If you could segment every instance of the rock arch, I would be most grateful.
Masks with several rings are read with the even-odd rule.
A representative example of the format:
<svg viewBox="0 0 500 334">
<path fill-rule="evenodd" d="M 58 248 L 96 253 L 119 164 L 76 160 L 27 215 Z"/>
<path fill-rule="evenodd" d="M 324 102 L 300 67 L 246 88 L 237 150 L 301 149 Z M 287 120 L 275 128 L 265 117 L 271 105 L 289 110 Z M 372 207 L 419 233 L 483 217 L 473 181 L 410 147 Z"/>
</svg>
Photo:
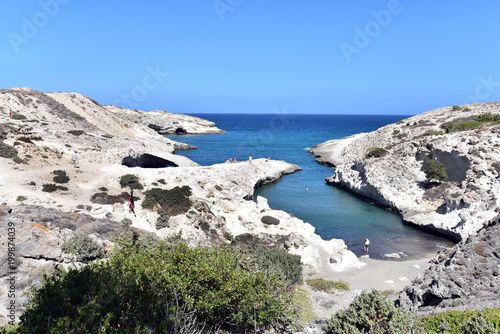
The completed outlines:
<svg viewBox="0 0 500 334">
<path fill-rule="evenodd" d="M 177 167 L 177 164 L 169 160 L 153 155 L 145 153 L 146 154 L 141 154 L 135 157 L 129 156 L 122 159 L 122 165 L 129 167 L 155 168 L 163 168 L 169 166 Z"/>
</svg>

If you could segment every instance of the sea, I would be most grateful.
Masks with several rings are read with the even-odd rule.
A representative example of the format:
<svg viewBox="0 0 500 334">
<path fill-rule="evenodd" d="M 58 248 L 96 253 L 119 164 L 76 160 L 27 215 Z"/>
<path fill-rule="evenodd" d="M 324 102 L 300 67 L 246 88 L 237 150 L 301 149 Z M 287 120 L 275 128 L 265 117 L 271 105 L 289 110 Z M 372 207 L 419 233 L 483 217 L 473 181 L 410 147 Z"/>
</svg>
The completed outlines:
<svg viewBox="0 0 500 334">
<path fill-rule="evenodd" d="M 343 239 L 349 249 L 359 256 L 364 255 L 363 247 L 365 236 L 371 241 L 369 253 L 371 258 L 390 259 L 402 259 L 414 257 L 453 245 L 451 241 L 433 233 L 405 222 L 401 217 L 342 189 L 327 184 L 325 178 L 333 176 L 336 170 L 318 163 L 306 149 L 328 140 L 341 138 L 363 132 L 370 132 L 384 126 L 409 117 L 404 115 L 388 115 L 290 114 L 278 111 L 272 114 L 191 114 L 198 117 L 212 121 L 227 133 L 221 134 L 197 135 L 168 135 L 171 139 L 196 146 L 195 150 L 179 151 L 175 154 L 186 156 L 201 165 L 206 166 L 224 162 L 231 158 L 238 161 L 270 157 L 274 160 L 283 160 L 301 167 L 302 171 L 283 176 L 279 182 L 257 188 L 253 197 L 264 196 L 272 209 L 283 210 L 292 214 L 315 227 L 316 233 L 326 240 L 334 239 Z"/>
</svg>

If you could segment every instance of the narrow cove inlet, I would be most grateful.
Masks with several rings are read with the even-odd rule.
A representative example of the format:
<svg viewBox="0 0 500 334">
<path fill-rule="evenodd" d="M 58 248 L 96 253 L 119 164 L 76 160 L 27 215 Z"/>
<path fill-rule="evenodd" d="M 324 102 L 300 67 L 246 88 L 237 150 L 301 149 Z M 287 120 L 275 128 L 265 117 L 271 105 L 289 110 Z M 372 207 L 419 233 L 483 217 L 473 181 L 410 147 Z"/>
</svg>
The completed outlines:
<svg viewBox="0 0 500 334">
<path fill-rule="evenodd" d="M 377 258 L 410 257 L 452 245 L 451 241 L 404 222 L 401 217 L 357 197 L 349 192 L 326 184 L 325 179 L 335 173 L 332 168 L 318 164 L 306 149 L 327 140 L 341 138 L 357 133 L 373 131 L 385 125 L 396 122 L 407 117 L 400 115 L 306 115 L 284 114 L 196 114 L 194 115 L 214 122 L 218 128 L 223 129 L 227 133 L 218 135 L 193 135 L 169 136 L 174 140 L 197 146 L 195 150 L 179 151 L 175 154 L 183 155 L 204 166 L 225 162 L 229 160 L 247 161 L 251 155 L 253 159 L 269 157 L 274 160 L 283 160 L 300 166 L 304 170 L 283 177 L 279 182 L 257 188 L 253 197 L 262 196 L 266 198 L 271 208 L 285 211 L 292 214 L 315 227 L 316 233 L 326 240 L 334 238 L 344 240 L 350 250 L 359 256 L 363 254 L 364 237 L 371 240 L 370 257 Z"/>
</svg>

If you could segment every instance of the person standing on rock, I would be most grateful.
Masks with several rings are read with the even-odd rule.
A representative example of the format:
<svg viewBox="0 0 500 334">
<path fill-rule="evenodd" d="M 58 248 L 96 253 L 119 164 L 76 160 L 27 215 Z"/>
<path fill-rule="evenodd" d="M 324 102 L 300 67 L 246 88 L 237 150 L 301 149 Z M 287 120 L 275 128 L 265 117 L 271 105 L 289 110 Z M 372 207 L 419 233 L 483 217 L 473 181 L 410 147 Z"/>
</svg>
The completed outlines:
<svg viewBox="0 0 500 334">
<path fill-rule="evenodd" d="M 368 253 L 369 248 L 370 244 L 370 243 L 369 239 L 365 237 L 364 252 Z"/>
<path fill-rule="evenodd" d="M 77 168 L 78 168 L 78 164 L 77 166 L 78 160 L 78 155 L 76 150 L 72 156 L 72 159 L 74 163 L 74 167 Z"/>
<path fill-rule="evenodd" d="M 134 214 L 134 216 L 136 216 L 135 209 L 135 205 L 133 195 L 132 193 L 131 195 L 128 202 L 129 209 L 129 213 L 130 212 Z"/>
<path fill-rule="evenodd" d="M 252 157 L 250 154 L 249 159 L 249 163 L 253 162 L 252 161 Z"/>
</svg>

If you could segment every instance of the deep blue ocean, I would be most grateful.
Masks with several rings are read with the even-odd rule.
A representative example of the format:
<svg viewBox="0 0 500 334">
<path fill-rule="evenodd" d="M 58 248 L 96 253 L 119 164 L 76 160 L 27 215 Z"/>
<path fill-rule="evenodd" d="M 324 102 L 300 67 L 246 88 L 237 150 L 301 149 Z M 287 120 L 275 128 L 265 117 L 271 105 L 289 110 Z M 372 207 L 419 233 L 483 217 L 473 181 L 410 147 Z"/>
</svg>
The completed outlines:
<svg viewBox="0 0 500 334">
<path fill-rule="evenodd" d="M 316 227 L 316 233 L 326 240 L 337 238 L 343 239 L 351 250 L 358 255 L 363 255 L 364 236 L 371 240 L 370 256 L 375 258 L 382 257 L 387 253 L 403 252 L 405 256 L 412 256 L 431 251 L 452 244 L 447 240 L 407 224 L 397 215 L 378 207 L 343 190 L 326 184 L 325 178 L 335 174 L 332 168 L 318 164 L 308 152 L 307 148 L 331 139 L 336 139 L 363 132 L 373 131 L 383 126 L 410 117 L 393 115 L 302 115 L 277 113 L 275 114 L 191 114 L 215 122 L 216 126 L 227 133 L 216 135 L 193 135 L 169 136 L 171 139 L 197 146 L 197 150 L 179 151 L 175 154 L 183 155 L 204 166 L 224 162 L 229 159 L 246 160 L 251 155 L 253 159 L 264 158 L 270 155 L 271 159 L 282 160 L 298 165 L 304 170 L 283 177 L 279 182 L 256 189 L 255 198 L 259 195 L 267 198 L 271 208 L 286 211 Z"/>
</svg>

